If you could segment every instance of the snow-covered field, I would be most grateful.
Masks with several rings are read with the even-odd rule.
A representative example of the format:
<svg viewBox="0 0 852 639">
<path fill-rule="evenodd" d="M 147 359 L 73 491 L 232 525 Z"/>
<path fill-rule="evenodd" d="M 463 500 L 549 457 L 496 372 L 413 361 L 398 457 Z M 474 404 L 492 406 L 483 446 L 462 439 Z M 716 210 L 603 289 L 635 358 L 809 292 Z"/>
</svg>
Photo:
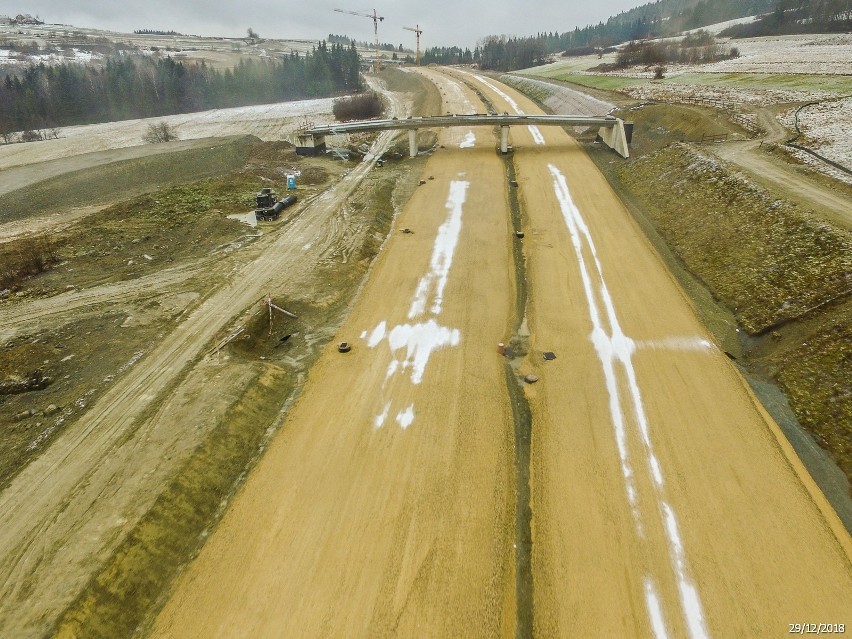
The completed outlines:
<svg viewBox="0 0 852 639">
<path fill-rule="evenodd" d="M 852 168 L 852 98 L 836 99 L 851 94 L 849 78 L 852 73 L 852 34 L 807 34 L 801 35 L 737 39 L 718 38 L 723 47 L 738 47 L 740 57 L 706 65 L 667 65 L 665 80 L 652 82 L 653 68 L 634 67 L 622 71 L 603 73 L 591 69 L 603 63 L 615 63 L 615 53 L 561 59 L 551 64 L 526 70 L 522 73 L 560 79 L 578 75 L 625 78 L 630 80 L 616 84 L 620 91 L 638 100 L 680 102 L 702 101 L 737 111 L 747 118 L 755 119 L 755 110 L 768 105 L 826 101 L 803 110 L 800 114 L 800 124 L 806 139 L 801 142 L 828 158 L 848 168 Z M 844 181 L 852 181 L 849 175 L 834 169 L 804 152 L 792 151 L 798 158 L 817 169 Z M 737 21 L 704 27 L 706 31 L 717 34 L 735 22 L 750 22 L 753 18 L 744 18 Z M 782 123 L 792 130 L 794 109 L 781 118 Z"/>
<path fill-rule="evenodd" d="M 737 47 L 740 53 L 740 57 L 694 68 L 690 70 L 708 73 L 735 73 L 812 74 L 834 74 L 849 75 L 852 71 L 852 34 L 813 34 L 809 35 L 779 36 L 731 40 L 721 39 L 720 42 L 726 46 Z"/>
<path fill-rule="evenodd" d="M 704 65 L 689 66 L 667 65 L 667 77 L 671 78 L 683 73 L 758 73 L 781 74 L 852 75 L 852 34 L 808 34 L 800 35 L 737 39 L 719 38 L 717 42 L 725 48 L 736 47 L 739 51 L 740 57 Z M 557 73 L 601 74 L 591 69 L 603 63 L 614 64 L 616 54 L 610 53 L 599 58 L 596 54 L 562 59 L 547 65 L 527 70 L 531 74 L 552 76 Z M 648 79 L 654 74 L 652 69 L 636 67 L 620 71 L 607 72 L 607 76 Z"/>
<path fill-rule="evenodd" d="M 266 140 L 290 140 L 295 130 L 304 122 L 304 118 L 317 125 L 333 122 L 333 98 L 214 110 L 147 119 L 138 119 L 99 124 L 59 128 L 59 138 L 45 141 L 0 145 L 0 168 L 35 163 L 86 153 L 141 145 L 150 122 L 169 122 L 181 140 L 248 134 Z"/>
<path fill-rule="evenodd" d="M 803 145 L 811 148 L 827 158 L 852 170 L 852 137 L 849 132 L 852 128 L 852 96 L 843 99 L 820 103 L 804 107 L 799 113 L 799 127 L 806 139 L 798 141 Z M 795 108 L 781 116 L 780 121 L 791 130 L 795 128 Z M 800 151 L 793 151 L 797 157 L 808 164 L 825 166 L 820 162 L 808 154 Z M 845 181 L 852 183 L 852 176 L 835 170 L 828 169 Z"/>
<path fill-rule="evenodd" d="M 316 47 L 319 39 L 293 39 L 289 40 L 267 39 L 251 42 L 241 38 L 206 37 L 181 35 L 130 34 L 65 25 L 46 24 L 42 25 L 0 25 L 0 43 L 16 45 L 19 49 L 35 43 L 44 51 L 34 55 L 26 55 L 7 46 L 0 48 L 0 65 L 11 70 L 34 63 L 57 64 L 65 62 L 84 62 L 104 60 L 104 55 L 87 53 L 85 44 L 72 55 L 68 42 L 86 42 L 96 47 L 106 41 L 120 44 L 123 49 L 139 54 L 163 57 L 168 55 L 177 60 L 192 62 L 204 61 L 216 68 L 234 67 L 242 57 L 277 58 L 295 53 L 303 55 Z M 361 55 L 370 55 L 372 50 L 359 47 Z M 86 59 L 86 55 L 94 56 Z"/>
</svg>

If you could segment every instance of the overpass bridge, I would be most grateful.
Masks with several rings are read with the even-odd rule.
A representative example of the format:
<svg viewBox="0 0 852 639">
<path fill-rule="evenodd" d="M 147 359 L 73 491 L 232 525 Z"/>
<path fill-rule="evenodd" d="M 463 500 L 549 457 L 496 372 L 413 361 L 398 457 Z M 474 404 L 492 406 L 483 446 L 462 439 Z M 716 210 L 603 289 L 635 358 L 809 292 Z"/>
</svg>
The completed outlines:
<svg viewBox="0 0 852 639">
<path fill-rule="evenodd" d="M 440 116 L 363 120 L 315 127 L 301 130 L 297 135 L 297 153 L 304 155 L 315 155 L 324 151 L 326 136 L 340 134 L 389 130 L 408 130 L 410 157 L 417 155 L 416 132 L 422 128 L 434 128 L 488 126 L 499 126 L 501 130 L 501 153 L 508 153 L 508 135 L 510 126 L 574 126 L 599 127 L 599 134 L 604 143 L 625 158 L 629 157 L 628 138 L 623 120 L 610 116 L 548 115 L 511 115 L 503 114 L 446 115 Z"/>
</svg>

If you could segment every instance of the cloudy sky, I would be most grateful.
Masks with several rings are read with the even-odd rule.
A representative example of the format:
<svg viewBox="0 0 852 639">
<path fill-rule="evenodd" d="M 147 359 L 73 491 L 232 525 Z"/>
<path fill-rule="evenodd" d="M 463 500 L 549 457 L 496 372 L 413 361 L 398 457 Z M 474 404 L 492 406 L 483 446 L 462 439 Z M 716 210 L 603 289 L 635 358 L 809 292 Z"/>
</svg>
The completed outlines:
<svg viewBox="0 0 852 639">
<path fill-rule="evenodd" d="M 414 34 L 404 31 L 402 27 L 419 25 L 423 29 L 422 46 L 451 45 L 474 46 L 479 39 L 490 34 L 530 35 L 540 31 L 564 31 L 596 23 L 622 11 L 645 3 L 650 0 L 493 0 L 433 0 L 429 2 L 418 0 L 309 0 L 300 2 L 281 0 L 85 0 L 3 0 L 0 4 L 0 14 L 32 13 L 47 22 L 128 31 L 145 28 L 177 31 L 190 34 L 240 37 L 251 26 L 261 37 L 318 39 L 331 33 L 351 36 L 359 40 L 373 40 L 372 22 L 366 19 L 333 12 L 335 7 L 369 14 L 374 7 L 385 20 L 379 27 L 380 41 L 408 45 Z"/>
</svg>

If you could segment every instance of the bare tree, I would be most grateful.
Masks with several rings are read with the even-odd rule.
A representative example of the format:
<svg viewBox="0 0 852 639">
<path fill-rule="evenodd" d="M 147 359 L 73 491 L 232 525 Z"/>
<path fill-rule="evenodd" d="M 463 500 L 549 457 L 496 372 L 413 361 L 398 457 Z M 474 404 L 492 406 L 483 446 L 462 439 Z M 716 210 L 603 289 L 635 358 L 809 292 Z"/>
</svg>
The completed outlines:
<svg viewBox="0 0 852 639">
<path fill-rule="evenodd" d="M 143 138 L 144 141 L 150 143 L 160 143 L 167 142 L 179 139 L 179 138 L 171 125 L 164 121 L 162 122 L 149 124 L 147 131 Z"/>
</svg>

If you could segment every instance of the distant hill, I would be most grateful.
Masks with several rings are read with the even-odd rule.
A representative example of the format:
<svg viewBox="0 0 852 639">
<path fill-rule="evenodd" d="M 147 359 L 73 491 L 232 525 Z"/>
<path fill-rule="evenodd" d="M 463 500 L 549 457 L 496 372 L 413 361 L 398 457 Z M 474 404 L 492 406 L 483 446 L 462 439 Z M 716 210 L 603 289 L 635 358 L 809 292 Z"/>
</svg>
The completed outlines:
<svg viewBox="0 0 852 639">
<path fill-rule="evenodd" d="M 722 31 L 721 35 L 732 37 L 752 37 L 788 34 L 847 32 L 852 31 L 852 0 L 781 0 L 776 3 L 772 12 L 749 24 L 736 25 Z"/>
<path fill-rule="evenodd" d="M 588 47 L 606 47 L 635 40 L 673 36 L 686 31 L 750 16 L 762 16 L 753 23 L 732 26 L 720 34 L 731 37 L 752 37 L 782 34 L 839 32 L 852 30 L 852 0 L 658 0 L 618 14 L 601 23 L 561 34 L 540 34 L 535 38 L 544 39 L 546 52 Z"/>
<path fill-rule="evenodd" d="M 442 65 L 477 61 L 485 69 L 505 71 L 545 64 L 553 53 L 563 52 L 567 55 L 585 55 L 624 43 L 675 36 L 687 31 L 753 16 L 760 16 L 758 20 L 729 27 L 720 34 L 730 37 L 750 37 L 791 33 L 820 33 L 852 30 L 852 0 L 658 0 L 618 14 L 603 22 L 563 33 L 542 33 L 528 37 L 487 36 L 468 59 L 452 53 L 457 49 L 432 49 L 426 54 Z"/>
</svg>

